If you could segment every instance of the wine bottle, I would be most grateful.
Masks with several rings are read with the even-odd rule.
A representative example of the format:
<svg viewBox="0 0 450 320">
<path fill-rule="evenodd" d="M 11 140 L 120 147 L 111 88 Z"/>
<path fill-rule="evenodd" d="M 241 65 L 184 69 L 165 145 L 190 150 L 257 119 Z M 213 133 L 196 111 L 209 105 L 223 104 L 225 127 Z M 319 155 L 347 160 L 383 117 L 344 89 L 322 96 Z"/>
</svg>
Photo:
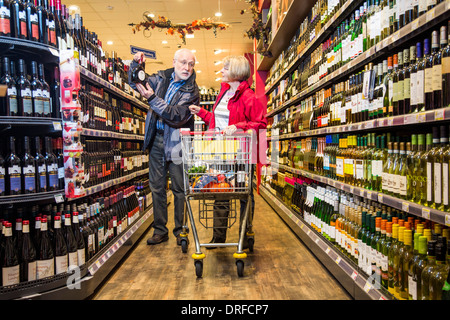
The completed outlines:
<svg viewBox="0 0 450 320">
<path fill-rule="evenodd" d="M 427 244 L 428 248 L 427 253 L 427 264 L 425 268 L 423 270 L 421 276 L 421 296 L 417 298 L 419 298 L 419 300 L 429 300 L 430 296 L 429 295 L 429 282 L 431 274 L 432 271 L 436 264 L 436 245 L 437 241 L 435 240 L 429 240 Z"/>
<path fill-rule="evenodd" d="M 439 46 L 439 36 L 437 31 L 433 31 L 432 36 L 431 52 L 427 53 L 425 48 L 425 58 L 426 62 L 425 77 L 425 110 L 430 110 L 434 109 L 433 104 L 433 61 L 434 55 L 438 52 Z"/>
<path fill-rule="evenodd" d="M 49 45 L 57 48 L 58 46 L 57 31 L 57 26 L 55 18 L 54 11 L 50 6 L 50 4 L 49 0 L 42 0 L 44 9 L 46 11 L 48 23 L 47 28 L 47 35 L 48 43 Z"/>
<path fill-rule="evenodd" d="M 67 245 L 68 259 L 68 266 L 71 268 L 79 266 L 78 261 L 78 246 L 74 236 L 71 221 L 71 217 L 70 213 L 66 213 L 65 215 L 64 224 L 64 228 L 63 232 L 66 245 Z"/>
<path fill-rule="evenodd" d="M 25 194 L 36 193 L 36 162 L 35 158 L 31 155 L 29 137 L 25 135 L 24 140 L 24 154 L 22 160 L 22 171 L 24 191 Z"/>
<path fill-rule="evenodd" d="M 429 51 L 429 40 L 425 38 L 423 48 L 422 47 L 422 43 L 418 42 L 416 45 L 417 57 L 417 63 L 416 70 L 417 68 L 416 84 L 416 90 L 417 94 L 415 100 L 416 98 L 417 107 L 415 112 L 420 112 L 425 111 L 425 81 L 426 57 Z"/>
<path fill-rule="evenodd" d="M 16 248 L 14 244 L 12 233 L 12 224 L 8 221 L 4 226 L 3 236 L 4 236 L 1 259 L 2 277 L 2 286 L 8 286 L 18 284 L 20 281 L 20 268 L 19 261 Z"/>
<path fill-rule="evenodd" d="M 75 240 L 75 241 L 77 245 L 77 256 L 78 266 L 82 266 L 86 261 L 86 245 L 80 230 L 79 216 L 78 212 L 73 212 L 72 215 L 72 227 Z"/>
<path fill-rule="evenodd" d="M 58 168 L 58 187 L 60 190 L 64 190 L 65 186 L 65 182 L 64 177 L 65 176 L 64 172 L 64 164 L 63 143 L 63 138 L 58 138 L 54 140 L 55 142 L 55 146 L 56 156 Z"/>
<path fill-rule="evenodd" d="M 51 103 L 52 117 L 57 119 L 61 119 L 61 110 L 60 89 L 60 76 L 59 69 L 56 65 L 54 68 L 53 79 L 50 89 Z"/>
<path fill-rule="evenodd" d="M 45 9 L 43 5 L 42 0 L 34 0 L 34 2 L 36 13 L 38 20 L 38 22 L 39 42 L 46 44 L 50 43 L 49 42 L 48 36 L 48 28 L 49 24 L 47 11 Z"/>
<path fill-rule="evenodd" d="M 0 36 L 11 36 L 11 26 L 10 28 L 11 23 L 10 0 L 0 0 Z"/>
<path fill-rule="evenodd" d="M 6 159 L 6 169 L 8 177 L 7 181 L 8 191 L 9 195 L 17 195 L 22 193 L 21 164 L 20 158 L 18 157 L 16 153 L 15 139 L 12 135 L 9 139 L 9 147 L 10 153 Z"/>
<path fill-rule="evenodd" d="M 55 275 L 55 265 L 54 252 L 53 247 L 48 234 L 47 218 L 42 218 L 41 221 L 39 236 L 39 243 L 37 259 L 37 263 L 36 267 L 37 273 L 36 279 L 42 279 L 51 276 Z"/>
<path fill-rule="evenodd" d="M 35 162 L 35 170 L 37 178 L 36 185 L 37 183 L 37 192 L 46 192 L 48 188 L 47 187 L 47 177 L 46 173 L 47 169 L 44 156 L 42 155 L 41 150 L 41 142 L 40 137 L 36 136 L 35 139 L 35 156 L 34 154 Z"/>
<path fill-rule="evenodd" d="M 139 83 L 145 86 L 147 82 L 145 70 L 145 62 L 139 61 L 138 65 L 131 69 L 131 81 L 134 83 Z"/>
<path fill-rule="evenodd" d="M 442 87 L 442 76 L 443 72 L 442 63 L 442 57 L 443 51 L 447 44 L 447 31 L 446 26 L 442 26 L 440 30 L 440 48 L 435 54 L 433 58 L 433 108 L 435 109 L 443 107 L 443 103 L 442 96 L 443 98 Z"/>
<path fill-rule="evenodd" d="M 442 295 L 444 286 L 448 276 L 450 270 L 450 266 L 446 264 L 446 255 L 447 247 L 446 238 L 439 236 L 438 238 L 438 242 L 436 246 L 436 265 L 433 269 L 429 279 L 429 300 L 442 300 Z"/>
<path fill-rule="evenodd" d="M 0 151 L 0 196 L 5 196 L 6 194 L 6 178 L 5 160 L 4 158 Z"/>
<path fill-rule="evenodd" d="M 58 179 L 58 166 L 56 156 L 53 154 L 52 149 L 52 141 L 51 137 L 45 137 L 45 143 L 46 151 L 45 158 L 47 169 L 47 181 L 48 191 L 53 191 L 58 190 L 59 186 Z"/>
<path fill-rule="evenodd" d="M 31 65 L 31 79 L 30 83 L 32 92 L 33 103 L 34 113 L 36 117 L 43 117 L 44 115 L 44 101 L 42 93 L 43 86 L 42 85 L 38 78 L 38 71 L 37 62 L 32 60 Z"/>
<path fill-rule="evenodd" d="M 17 80 L 17 88 L 19 92 L 19 112 L 22 116 L 31 117 L 35 115 L 33 107 L 32 91 L 31 85 L 27 78 L 26 67 L 25 62 L 22 58 L 18 60 L 19 68 L 19 74 Z"/>
<path fill-rule="evenodd" d="M 36 268 L 37 264 L 36 260 L 37 256 L 36 249 L 31 239 L 30 232 L 30 226 L 28 220 L 23 220 L 23 238 L 21 247 L 20 252 L 21 252 L 20 259 L 20 281 L 22 282 L 27 281 L 31 281 L 36 280 L 37 270 Z"/>
<path fill-rule="evenodd" d="M 39 77 L 38 79 L 40 82 L 42 86 L 41 91 L 42 89 L 43 110 L 43 116 L 46 117 L 51 117 L 52 115 L 52 105 L 50 93 L 50 88 L 48 84 L 45 79 L 44 66 L 43 64 L 39 64 L 38 67 L 38 73 Z"/>
<path fill-rule="evenodd" d="M 27 39 L 27 24 L 25 7 L 24 3 L 20 0 L 12 0 L 10 3 L 11 25 L 11 36 L 17 38 L 23 39 Z"/>
<path fill-rule="evenodd" d="M 35 41 L 39 41 L 39 35 L 40 37 L 39 30 L 39 21 L 35 5 L 34 4 L 33 0 L 27 0 L 25 7 L 27 26 L 27 30 L 28 40 Z"/>
<path fill-rule="evenodd" d="M 61 216 L 58 215 L 54 217 L 54 227 L 53 244 L 53 248 L 55 255 L 55 274 L 63 273 L 68 271 L 68 250 L 66 242 L 61 227 Z"/>
<path fill-rule="evenodd" d="M 443 49 L 442 56 L 442 87 L 443 103 L 442 107 L 446 107 L 450 106 L 450 21 L 449 21 L 447 29 L 448 34 L 447 37 L 447 46 Z"/>
<path fill-rule="evenodd" d="M 1 115 L 8 116 L 18 116 L 19 114 L 17 91 L 16 83 L 10 72 L 10 59 L 7 57 L 3 57 L 3 65 L 2 76 L 0 80 L 0 84 L 7 86 L 6 96 L 1 98 L 0 103 Z"/>
</svg>

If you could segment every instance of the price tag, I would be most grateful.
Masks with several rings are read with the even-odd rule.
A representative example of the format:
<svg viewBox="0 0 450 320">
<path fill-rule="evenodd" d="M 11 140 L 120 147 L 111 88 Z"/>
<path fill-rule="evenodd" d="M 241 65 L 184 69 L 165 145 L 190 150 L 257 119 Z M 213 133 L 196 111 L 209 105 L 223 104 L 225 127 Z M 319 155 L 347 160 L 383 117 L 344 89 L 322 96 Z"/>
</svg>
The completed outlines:
<svg viewBox="0 0 450 320">
<path fill-rule="evenodd" d="M 383 203 L 383 195 L 382 194 L 378 194 L 378 202 Z"/>
<path fill-rule="evenodd" d="M 404 124 L 413 124 L 417 122 L 417 120 L 416 115 L 412 114 L 413 115 L 408 115 L 404 117 Z"/>
<path fill-rule="evenodd" d="M 366 129 L 372 129 L 374 126 L 374 120 L 372 120 L 364 124 Z"/>
<path fill-rule="evenodd" d="M 429 220 L 430 218 L 430 210 L 425 208 L 422 208 L 422 217 L 425 219 Z"/>
<path fill-rule="evenodd" d="M 327 247 L 326 252 L 325 250 L 326 255 L 327 253 L 328 255 L 331 250 L 330 247 Z"/>
<path fill-rule="evenodd" d="M 61 122 L 56 121 L 54 122 L 53 123 L 53 127 L 55 131 L 61 131 L 62 129 L 62 127 Z"/>
<path fill-rule="evenodd" d="M 317 244 L 318 244 L 320 239 L 318 238 L 317 237 L 315 241 L 316 243 Z"/>
<path fill-rule="evenodd" d="M 425 113 L 419 113 L 417 116 L 417 122 L 425 122 L 426 120 L 426 118 Z"/>
<path fill-rule="evenodd" d="M 359 274 L 355 271 L 354 270 L 351 276 L 351 277 L 355 282 L 356 280 L 358 275 Z"/>
<path fill-rule="evenodd" d="M 448 227 L 450 227 L 450 215 L 448 214 L 446 214 L 445 217 L 445 225 Z"/>
<path fill-rule="evenodd" d="M 444 114 L 444 110 L 443 109 L 439 109 L 435 111 L 435 119 L 436 121 L 440 120 L 444 120 L 445 116 Z"/>
<path fill-rule="evenodd" d="M 409 212 L 409 203 L 405 202 L 402 202 L 402 211 L 407 212 Z"/>
<path fill-rule="evenodd" d="M 426 15 L 427 23 L 433 20 L 435 16 L 435 8 L 431 9 L 430 11 L 428 11 Z"/>
<path fill-rule="evenodd" d="M 62 194 L 56 194 L 58 195 L 54 195 L 54 198 L 56 203 L 60 203 L 64 202 L 64 198 Z"/>
<path fill-rule="evenodd" d="M 419 19 L 415 19 L 411 24 L 411 30 L 416 30 L 418 28 L 419 24 Z"/>
<path fill-rule="evenodd" d="M 341 257 L 339 255 L 335 261 L 338 265 L 341 261 Z"/>
<path fill-rule="evenodd" d="M 369 191 L 367 191 L 366 196 L 366 198 L 371 199 L 372 199 L 372 193 Z"/>
<path fill-rule="evenodd" d="M 367 294 L 372 288 L 372 284 L 371 284 L 367 281 L 363 289 Z"/>
</svg>

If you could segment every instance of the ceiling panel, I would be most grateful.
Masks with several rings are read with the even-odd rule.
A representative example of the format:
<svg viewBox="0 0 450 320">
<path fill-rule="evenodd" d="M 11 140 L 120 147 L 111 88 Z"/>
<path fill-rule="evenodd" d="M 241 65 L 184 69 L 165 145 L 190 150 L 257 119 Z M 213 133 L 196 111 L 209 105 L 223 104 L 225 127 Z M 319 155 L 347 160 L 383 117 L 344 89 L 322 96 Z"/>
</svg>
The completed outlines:
<svg viewBox="0 0 450 320">
<path fill-rule="evenodd" d="M 226 55 L 248 53 L 253 51 L 253 41 L 244 36 L 245 32 L 252 25 L 252 15 L 248 13 L 241 15 L 241 10 L 248 9 L 249 5 L 245 0 L 220 0 L 220 8 L 223 15 L 219 20 L 231 24 L 227 30 L 218 30 L 215 38 L 213 30 L 205 30 L 195 31 L 193 39 L 186 39 L 186 44 L 183 44 L 178 34 L 168 35 L 165 30 L 153 29 L 145 33 L 141 31 L 133 34 L 130 23 L 138 23 L 143 21 L 143 14 L 147 12 L 155 14 L 155 19 L 163 15 L 174 23 L 190 23 L 195 20 L 206 18 L 212 18 L 219 21 L 213 14 L 219 10 L 219 0 L 137 0 L 71 0 L 67 2 L 63 1 L 67 6 L 74 5 L 78 6 L 82 17 L 84 26 L 98 35 L 103 44 L 103 49 L 109 53 L 114 49 L 123 60 L 133 59 L 130 50 L 130 45 L 155 50 L 158 58 L 154 61 L 148 61 L 146 71 L 152 73 L 158 70 L 172 67 L 173 55 L 178 48 L 195 49 L 197 58 L 199 62 L 194 69 L 202 71 L 197 76 L 197 82 L 200 87 L 212 88 L 219 88 L 220 83 L 214 80 L 221 75 L 214 72 L 220 70 L 221 66 L 215 66 L 213 62 L 223 59 Z M 215 49 L 224 49 L 223 53 L 217 55 L 213 54 Z M 112 41 L 114 45 L 108 45 L 107 41 Z M 162 44 L 162 40 L 166 40 L 168 44 Z"/>
</svg>

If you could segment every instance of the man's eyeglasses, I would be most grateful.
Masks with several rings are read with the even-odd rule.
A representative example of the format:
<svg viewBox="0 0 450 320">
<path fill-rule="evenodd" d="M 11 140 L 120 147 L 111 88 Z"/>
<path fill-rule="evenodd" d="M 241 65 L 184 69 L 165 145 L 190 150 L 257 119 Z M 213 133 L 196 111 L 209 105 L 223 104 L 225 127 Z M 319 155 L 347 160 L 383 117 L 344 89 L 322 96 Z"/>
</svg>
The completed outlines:
<svg viewBox="0 0 450 320">
<path fill-rule="evenodd" d="M 184 61 L 175 60 L 178 62 L 184 67 L 184 66 L 188 65 L 189 68 L 193 69 L 195 66 L 195 62 L 190 62 L 183 60 Z"/>
</svg>

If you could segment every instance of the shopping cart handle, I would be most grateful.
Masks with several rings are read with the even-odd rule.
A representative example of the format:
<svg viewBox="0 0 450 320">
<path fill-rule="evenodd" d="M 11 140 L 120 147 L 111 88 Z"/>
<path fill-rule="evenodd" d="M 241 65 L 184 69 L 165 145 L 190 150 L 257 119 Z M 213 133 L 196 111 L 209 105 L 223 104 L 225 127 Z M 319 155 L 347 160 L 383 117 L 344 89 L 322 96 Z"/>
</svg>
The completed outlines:
<svg viewBox="0 0 450 320">
<path fill-rule="evenodd" d="M 203 131 L 191 131 L 187 128 L 180 128 L 180 134 L 184 136 L 195 135 L 204 135 L 208 136 L 221 135 L 225 135 L 225 131 L 224 130 L 218 131 L 213 130 Z M 230 135 L 228 136 L 247 136 L 252 134 L 252 130 L 251 129 L 246 132 L 241 131 L 237 131 Z"/>
</svg>

